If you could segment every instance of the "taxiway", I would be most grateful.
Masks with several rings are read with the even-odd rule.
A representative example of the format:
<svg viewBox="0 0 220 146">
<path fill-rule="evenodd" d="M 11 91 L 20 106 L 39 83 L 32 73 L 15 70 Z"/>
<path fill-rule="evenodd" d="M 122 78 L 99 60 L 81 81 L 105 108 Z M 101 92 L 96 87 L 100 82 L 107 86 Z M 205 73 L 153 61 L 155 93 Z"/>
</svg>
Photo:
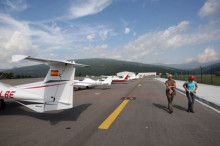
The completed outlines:
<svg viewBox="0 0 220 146">
<path fill-rule="evenodd" d="M 150 77 L 146 78 L 130 81 L 97 87 L 93 89 L 74 91 L 74 103 L 75 107 L 73 109 L 43 113 L 37 113 L 26 108 L 14 102 L 8 101 L 6 109 L 0 111 L 0 145 L 72 145 L 76 146 L 80 145 L 97 146 L 109 145 L 120 146 L 155 145 L 216 145 L 220 145 L 220 115 L 214 111 L 195 101 L 195 113 L 186 113 L 187 103 L 187 99 L 184 95 L 177 92 L 174 101 L 174 113 L 169 114 L 167 110 L 167 101 L 165 93 L 165 86 L 160 82 Z M 122 97 L 132 97 L 121 110 L 107 129 L 99 129 L 100 125 L 120 106 L 125 99 Z M 3 82 L 13 85 L 41 80 L 43 79 L 27 79 L 23 80 L 5 80 Z"/>
</svg>

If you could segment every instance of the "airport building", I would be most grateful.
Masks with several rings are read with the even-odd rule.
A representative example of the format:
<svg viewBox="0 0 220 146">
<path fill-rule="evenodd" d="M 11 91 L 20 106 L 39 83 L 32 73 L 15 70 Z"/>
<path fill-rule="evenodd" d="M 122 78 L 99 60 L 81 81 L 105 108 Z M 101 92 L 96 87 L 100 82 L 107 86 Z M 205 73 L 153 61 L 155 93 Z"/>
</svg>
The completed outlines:
<svg viewBox="0 0 220 146">
<path fill-rule="evenodd" d="M 137 77 L 138 76 L 140 77 L 149 76 L 156 76 L 158 74 L 155 72 L 146 72 L 144 73 L 138 73 Z"/>
</svg>

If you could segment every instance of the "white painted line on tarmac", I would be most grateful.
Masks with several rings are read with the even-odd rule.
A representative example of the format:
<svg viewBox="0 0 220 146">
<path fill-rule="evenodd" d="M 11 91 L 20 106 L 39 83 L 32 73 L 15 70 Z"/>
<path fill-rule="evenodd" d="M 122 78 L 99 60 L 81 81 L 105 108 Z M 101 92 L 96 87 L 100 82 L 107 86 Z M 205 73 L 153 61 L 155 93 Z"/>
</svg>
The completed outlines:
<svg viewBox="0 0 220 146">
<path fill-rule="evenodd" d="M 204 103 L 196 99 L 195 99 L 197 102 L 201 104 L 214 111 L 218 113 L 219 115 L 220 111 L 219 110 L 212 107 L 207 104 Z M 177 91 L 183 95 L 187 96 L 185 94 L 178 90 L 175 91 Z M 165 85 L 162 81 L 156 80 L 158 81 L 165 86 Z"/>
</svg>

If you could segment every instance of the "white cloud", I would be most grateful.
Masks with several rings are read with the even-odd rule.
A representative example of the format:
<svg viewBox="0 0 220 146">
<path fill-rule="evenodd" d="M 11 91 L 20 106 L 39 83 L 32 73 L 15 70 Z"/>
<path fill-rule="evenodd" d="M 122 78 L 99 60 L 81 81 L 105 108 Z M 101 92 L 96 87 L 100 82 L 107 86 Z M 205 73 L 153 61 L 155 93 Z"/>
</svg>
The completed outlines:
<svg viewBox="0 0 220 146">
<path fill-rule="evenodd" d="M 205 49 L 204 52 L 193 58 L 194 57 L 188 58 L 186 59 L 185 62 L 186 63 L 196 62 L 203 63 L 209 62 L 216 61 L 220 59 L 219 56 L 219 52 L 218 52 L 213 48 L 208 47 L 208 48 Z"/>
<path fill-rule="evenodd" d="M 84 38 L 84 37 L 91 42 L 91 41 L 95 42 L 93 41 L 102 41 L 108 39 L 108 38 L 116 35 L 113 29 L 106 27 L 108 26 L 99 25 L 97 26 L 92 27 L 90 26 L 80 26 L 80 28 L 78 28 L 78 31 L 74 33 L 77 34 L 83 35 L 84 36 L 80 36 L 78 37 Z"/>
<path fill-rule="evenodd" d="M 86 32 L 90 32 L 92 34 L 88 34 L 86 38 L 88 39 L 86 40 L 93 41 L 91 40 L 96 41 L 101 40 L 105 40 L 110 36 L 111 36 L 115 35 L 111 29 L 105 28 L 101 26 L 99 27 L 98 27 L 94 29 L 90 29 Z"/>
<path fill-rule="evenodd" d="M 87 34 L 87 39 L 91 41 L 92 40 L 95 38 L 95 34 L 89 34 L 88 36 Z"/>
<path fill-rule="evenodd" d="M 104 58 L 106 57 L 108 53 L 106 52 L 108 52 L 107 48 L 108 50 L 108 46 L 107 44 L 97 45 L 95 46 L 90 44 L 90 45 L 83 47 L 81 51 L 81 49 L 78 50 L 80 50 L 79 54 L 81 54 L 81 57 L 86 58 L 101 58 L 99 57 Z M 88 53 L 83 53 L 86 51 Z"/>
<path fill-rule="evenodd" d="M 203 53 L 198 55 L 198 62 L 203 63 L 208 62 L 215 61 L 219 60 L 218 54 L 219 54 L 215 49 L 211 48 L 206 48 L 204 52 Z"/>
<path fill-rule="evenodd" d="M 99 36 L 102 40 L 106 40 L 109 34 L 110 30 L 106 29 L 104 30 L 100 30 L 99 32 Z"/>
<path fill-rule="evenodd" d="M 12 11 L 22 11 L 26 9 L 27 9 L 28 5 L 26 4 L 24 0 L 5 0 L 3 3 L 9 7 Z"/>
<path fill-rule="evenodd" d="M 57 54 L 51 53 L 50 52 L 49 57 L 57 57 Z"/>
<path fill-rule="evenodd" d="M 220 13 L 220 1 L 218 0 L 207 0 L 204 4 L 200 10 L 198 14 L 199 14 L 200 17 L 205 18 L 211 18 L 215 16 Z"/>
<path fill-rule="evenodd" d="M 0 14 L 0 23 L 1 21 L 0 30 L 0 47 L 1 51 L 0 56 L 0 68 L 4 69 L 5 68 L 9 68 L 13 66 L 13 64 L 9 64 L 12 55 L 19 54 L 25 54 L 32 55 L 37 54 L 38 46 L 33 43 L 29 35 L 30 35 L 29 27 L 28 26 L 26 22 L 19 22 L 10 17 L 6 15 Z"/>
<path fill-rule="evenodd" d="M 106 44 L 102 44 L 104 45 L 98 45 L 96 46 L 90 45 L 83 48 L 85 50 L 90 50 L 96 52 L 100 52 L 98 51 L 102 52 L 102 51 L 107 49 L 108 47 L 108 45 Z"/>
<path fill-rule="evenodd" d="M 77 18 L 89 15 L 96 14 L 100 12 L 106 8 L 106 7 L 110 5 L 112 1 L 110 0 L 85 0 L 81 1 L 83 0 L 77 0 L 79 1 L 74 1 L 71 6 L 69 11 L 70 13 L 70 18 L 74 19 Z"/>
<path fill-rule="evenodd" d="M 126 27 L 124 31 L 125 34 L 129 34 L 130 32 L 130 28 Z"/>
<path fill-rule="evenodd" d="M 55 23 L 53 21 L 51 28 L 54 33 L 57 33 L 61 32 L 61 28 Z"/>
<path fill-rule="evenodd" d="M 154 50 L 156 49 L 163 50 L 175 48 L 177 48 L 181 46 L 187 42 L 182 42 L 183 38 L 180 34 L 180 33 L 186 29 L 189 23 L 188 21 L 184 21 L 175 26 L 170 27 L 166 30 L 153 33 L 147 33 L 139 37 L 134 41 L 125 46 L 124 49 L 125 52 L 129 51 L 130 52 L 128 53 L 133 55 L 129 57 L 131 61 L 132 60 L 136 60 L 135 61 L 143 57 L 144 57 Z"/>
<path fill-rule="evenodd" d="M 125 58 L 125 59 L 133 61 L 145 61 L 148 55 L 150 54 L 158 56 L 160 56 L 167 52 L 187 46 L 201 44 L 207 42 L 216 40 L 220 40 L 220 38 L 218 34 L 220 33 L 220 29 L 219 28 L 218 23 L 211 23 L 207 25 L 203 26 L 200 26 L 196 29 L 191 30 L 189 26 L 189 22 L 187 21 L 183 21 L 178 24 L 179 25 L 169 27 L 165 30 L 151 33 L 147 33 L 138 37 L 137 39 L 129 43 L 122 48 L 124 49 L 118 52 Z"/>
<path fill-rule="evenodd" d="M 15 19 L 10 16 L 4 14 L 0 14 L 0 47 L 1 51 L 0 56 L 0 68 L 9 68 L 13 66 L 13 64 L 9 64 L 10 59 L 12 55 L 17 54 L 31 55 L 37 57 L 35 56 L 41 55 L 48 54 L 52 53 L 55 49 L 62 49 L 70 48 L 73 46 L 71 44 L 75 41 L 80 41 L 78 40 L 73 40 L 78 37 L 71 34 L 68 34 L 64 31 L 55 23 L 54 23 L 47 25 L 39 23 L 34 23 Z"/>
<path fill-rule="evenodd" d="M 191 58 L 193 57 L 185 59 L 185 63 L 191 63 L 196 61 L 196 58 Z"/>
<path fill-rule="evenodd" d="M 12 54 L 13 55 L 20 54 L 25 54 L 32 55 L 36 54 L 38 47 L 37 45 L 33 45 L 32 42 L 28 36 L 26 36 L 20 32 L 18 31 L 16 31 L 11 34 L 13 35 L 6 36 L 2 36 L 4 35 L 0 34 L 0 46 L 1 50 L 0 57 L 0 64 L 1 68 L 9 68 L 13 66 L 13 64 L 9 64 L 11 59 Z"/>
<path fill-rule="evenodd" d="M 8 15 L 2 14 L 0 12 L 0 42 L 1 42 L 0 46 L 1 52 L 5 52 L 0 54 L 0 68 L 9 68 L 14 65 L 8 63 L 12 55 L 17 54 L 23 54 L 37 56 L 45 56 L 45 53 L 51 57 L 57 57 L 55 56 L 50 56 L 51 53 L 56 54 L 53 52 L 63 52 L 61 53 L 56 53 L 58 58 L 65 54 L 64 52 L 69 52 L 74 49 L 74 53 L 80 50 L 82 48 L 77 48 L 76 46 L 86 45 L 86 43 L 97 42 L 103 41 L 109 37 L 115 35 L 114 31 L 106 26 L 101 25 L 95 26 L 75 24 L 70 27 L 61 28 L 58 24 L 54 22 L 50 23 L 46 23 L 36 22 L 17 20 Z M 95 49 L 100 48 L 106 48 L 102 45 L 98 47 L 96 45 Z M 79 57 L 86 53 L 81 53 Z M 98 52 L 95 53 L 98 54 Z"/>
</svg>

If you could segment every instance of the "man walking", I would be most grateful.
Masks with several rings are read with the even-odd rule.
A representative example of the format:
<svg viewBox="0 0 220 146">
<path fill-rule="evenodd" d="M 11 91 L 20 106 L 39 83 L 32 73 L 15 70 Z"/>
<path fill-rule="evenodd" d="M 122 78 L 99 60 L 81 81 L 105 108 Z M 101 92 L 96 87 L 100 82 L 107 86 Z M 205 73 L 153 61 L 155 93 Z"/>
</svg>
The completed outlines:
<svg viewBox="0 0 220 146">
<path fill-rule="evenodd" d="M 173 112 L 173 107 L 172 103 L 173 99 L 176 94 L 175 87 L 176 89 L 176 82 L 172 79 L 172 75 L 170 74 L 168 75 L 168 79 L 165 83 L 166 87 L 166 94 L 168 102 L 168 107 L 170 114 Z"/>
</svg>

